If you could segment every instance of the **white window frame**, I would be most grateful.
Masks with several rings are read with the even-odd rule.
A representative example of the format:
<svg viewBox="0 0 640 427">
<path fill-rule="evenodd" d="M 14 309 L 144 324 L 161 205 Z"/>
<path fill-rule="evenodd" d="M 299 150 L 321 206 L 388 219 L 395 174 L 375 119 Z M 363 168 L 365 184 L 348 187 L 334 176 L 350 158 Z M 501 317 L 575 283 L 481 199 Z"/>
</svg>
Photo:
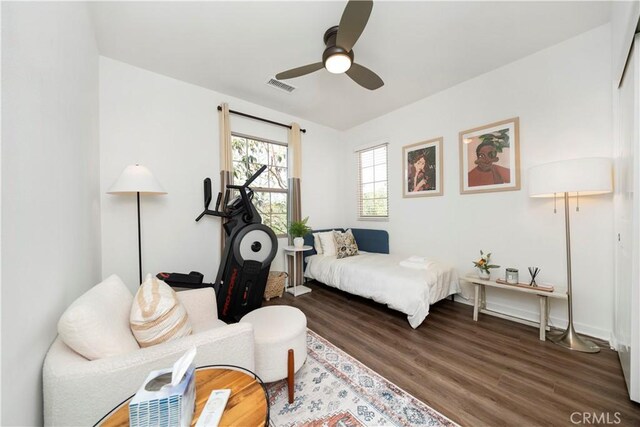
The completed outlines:
<svg viewBox="0 0 640 427">
<path fill-rule="evenodd" d="M 232 137 L 242 138 L 281 146 L 287 147 L 287 160 L 286 164 L 287 174 L 287 189 L 257 187 L 253 186 L 250 187 L 256 192 L 269 193 L 277 193 L 286 195 L 286 202 L 287 210 L 285 213 L 287 220 L 287 227 L 288 229 L 289 190 L 288 186 L 289 174 L 289 154 L 288 144 L 282 142 L 237 132 L 231 132 Z M 287 237 L 286 229 L 284 234 L 276 234 L 277 238 Z M 232 182 L 234 179 L 233 169 L 231 172 Z"/>
<path fill-rule="evenodd" d="M 356 156 L 357 174 L 357 221 L 389 221 L 389 182 L 388 169 L 389 149 L 387 142 L 382 142 L 356 148 L 355 152 Z M 387 187 L 387 194 L 385 199 L 387 207 L 387 215 L 377 215 L 373 216 L 367 215 L 363 215 L 363 197 L 362 188 L 364 183 L 362 181 L 362 154 L 365 153 L 370 152 L 383 147 L 385 148 L 385 163 L 386 179 L 377 181 L 375 175 L 375 164 L 373 165 L 374 169 L 374 179 L 373 183 L 385 182 Z M 383 198 L 379 198 L 380 201 Z"/>
</svg>

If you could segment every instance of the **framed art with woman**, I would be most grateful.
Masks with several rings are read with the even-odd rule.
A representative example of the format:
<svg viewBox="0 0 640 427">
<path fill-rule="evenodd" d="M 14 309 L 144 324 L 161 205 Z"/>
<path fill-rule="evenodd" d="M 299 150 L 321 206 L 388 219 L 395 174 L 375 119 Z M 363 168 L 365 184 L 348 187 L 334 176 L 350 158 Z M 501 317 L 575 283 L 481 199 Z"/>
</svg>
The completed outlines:
<svg viewBox="0 0 640 427">
<path fill-rule="evenodd" d="M 403 148 L 403 197 L 441 196 L 443 193 L 442 147 L 443 143 L 443 138 L 438 138 L 405 146 Z"/>
<path fill-rule="evenodd" d="M 460 166 L 461 194 L 519 190 L 520 186 L 519 132 L 519 118 L 516 117 L 465 131 L 460 132 Z"/>
</svg>

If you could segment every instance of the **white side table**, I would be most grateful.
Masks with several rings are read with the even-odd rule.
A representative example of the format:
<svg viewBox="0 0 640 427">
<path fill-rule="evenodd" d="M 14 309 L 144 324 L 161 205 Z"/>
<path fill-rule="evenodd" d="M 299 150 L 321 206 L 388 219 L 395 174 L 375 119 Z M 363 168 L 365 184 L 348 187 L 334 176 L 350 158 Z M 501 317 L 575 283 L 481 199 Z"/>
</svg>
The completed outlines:
<svg viewBox="0 0 640 427">
<path fill-rule="evenodd" d="M 299 286 L 296 286 L 297 268 L 297 257 L 299 253 L 301 256 L 304 251 L 310 250 L 314 247 L 306 245 L 300 248 L 292 246 L 286 246 L 283 248 L 284 260 L 285 269 L 288 264 L 287 257 L 290 256 L 293 258 L 293 273 L 292 277 L 294 278 L 293 286 L 290 285 L 289 275 L 287 278 L 287 284 L 286 291 L 297 297 L 297 296 L 305 294 L 311 292 L 310 288 L 303 285 Z"/>
</svg>

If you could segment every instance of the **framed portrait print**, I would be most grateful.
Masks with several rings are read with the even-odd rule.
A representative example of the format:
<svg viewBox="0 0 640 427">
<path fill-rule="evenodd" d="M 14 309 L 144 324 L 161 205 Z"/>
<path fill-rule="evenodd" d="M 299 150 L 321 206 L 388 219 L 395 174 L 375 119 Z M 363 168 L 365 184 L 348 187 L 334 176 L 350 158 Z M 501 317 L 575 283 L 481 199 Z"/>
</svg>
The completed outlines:
<svg viewBox="0 0 640 427">
<path fill-rule="evenodd" d="M 408 198 L 430 196 L 441 196 L 443 193 L 443 156 L 442 152 L 443 138 L 437 138 L 431 140 L 409 145 L 403 147 L 403 197 Z"/>
<path fill-rule="evenodd" d="M 519 118 L 517 117 L 461 132 L 459 136 L 460 154 L 460 194 L 520 190 L 519 131 Z"/>
</svg>

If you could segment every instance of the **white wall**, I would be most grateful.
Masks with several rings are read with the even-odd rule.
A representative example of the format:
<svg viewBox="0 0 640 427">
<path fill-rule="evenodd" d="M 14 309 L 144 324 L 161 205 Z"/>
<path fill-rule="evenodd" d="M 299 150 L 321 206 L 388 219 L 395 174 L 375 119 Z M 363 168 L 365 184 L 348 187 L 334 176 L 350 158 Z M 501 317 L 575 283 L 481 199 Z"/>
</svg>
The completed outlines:
<svg viewBox="0 0 640 427">
<path fill-rule="evenodd" d="M 612 155 L 611 80 L 611 29 L 606 25 L 359 126 L 346 133 L 345 170 L 350 172 L 345 181 L 347 190 L 343 201 L 350 226 L 383 228 L 389 230 L 391 252 L 432 256 L 452 262 L 462 276 L 472 272 L 472 260 L 477 259 L 480 249 L 493 251 L 493 261 L 502 266 L 493 277 L 504 277 L 504 267 L 517 267 L 523 280 L 528 277 L 527 266 L 541 267 L 540 280 L 566 287 L 563 210 L 560 202 L 559 214 L 553 215 L 553 199 L 530 199 L 527 192 L 527 171 L 531 166 L 560 159 Z M 575 326 L 577 330 L 609 340 L 612 320 L 612 282 L 613 254 L 612 197 L 604 196 L 580 199 L 580 212 L 571 211 Z M 458 132 L 515 116 L 520 116 L 521 172 L 522 190 L 518 191 L 459 195 L 459 167 Z M 354 147 L 383 139 L 389 140 L 390 222 L 356 222 L 356 184 Z M 444 136 L 444 195 L 440 197 L 402 199 L 402 146 Z M 536 320 L 537 300 L 497 290 L 487 290 L 489 308 Z M 553 302 L 551 318 L 555 325 L 566 326 L 566 304 Z"/>
<path fill-rule="evenodd" d="M 211 176 L 214 192 L 219 190 L 219 138 L 217 105 L 227 101 L 232 109 L 286 123 L 295 121 L 308 131 L 302 137 L 303 162 L 302 185 L 302 215 L 310 217 L 309 224 L 317 228 L 339 225 L 342 221 L 341 211 L 336 209 L 342 181 L 335 153 L 341 151 L 341 134 L 337 131 L 235 98 L 109 59 L 100 57 L 100 139 L 102 218 L 102 266 L 104 275 L 117 273 L 134 291 L 138 284 L 136 205 L 135 197 L 118 196 L 105 194 L 125 166 L 136 162 L 147 166 L 169 193 L 165 196 L 143 196 L 141 200 L 143 269 L 144 273 L 201 271 L 205 276 L 205 281 L 214 282 L 219 262 L 220 219 L 207 217 L 198 223 L 194 221 L 203 208 L 202 180 Z M 231 131 L 287 142 L 287 129 L 231 115 Z M 283 261 L 280 253 L 271 266 L 275 269 L 283 269 Z"/>
<path fill-rule="evenodd" d="M 100 279 L 100 235 L 98 123 L 98 54 L 86 6 L 80 3 L 24 3 L 2 2 L 2 9 L 2 245 L 2 384 L 3 392 L 1 425 L 42 425 L 42 397 L 41 368 L 46 351 L 55 337 L 58 318 L 71 301 Z"/>
</svg>

